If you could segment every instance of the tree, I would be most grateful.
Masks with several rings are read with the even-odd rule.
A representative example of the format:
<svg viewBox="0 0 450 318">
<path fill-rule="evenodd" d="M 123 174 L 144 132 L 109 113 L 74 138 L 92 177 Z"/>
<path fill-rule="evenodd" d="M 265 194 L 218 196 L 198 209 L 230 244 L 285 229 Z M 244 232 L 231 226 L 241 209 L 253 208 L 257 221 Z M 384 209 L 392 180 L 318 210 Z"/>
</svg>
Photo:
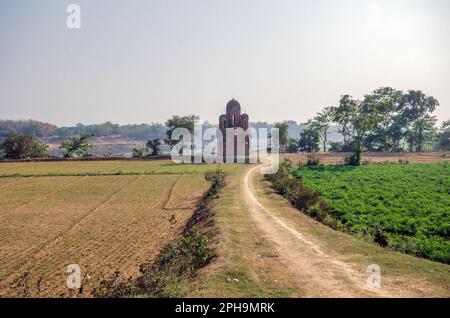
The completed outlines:
<svg viewBox="0 0 450 318">
<path fill-rule="evenodd" d="M 438 149 L 445 151 L 449 151 L 450 149 L 450 120 L 449 120 L 442 122 L 438 135 Z"/>
<path fill-rule="evenodd" d="M 0 151 L 3 157 L 7 159 L 17 159 L 34 158 L 47 157 L 48 155 L 47 150 L 48 146 L 42 143 L 34 136 L 29 134 L 9 133 L 5 139 L 0 145 Z"/>
<path fill-rule="evenodd" d="M 88 138 L 92 137 L 95 135 L 85 133 L 81 133 L 80 136 L 75 136 L 71 138 L 67 141 L 62 142 L 61 146 L 58 148 L 66 150 L 65 151 L 64 157 L 67 158 L 71 157 L 75 155 L 82 157 L 89 157 L 89 152 L 88 154 L 89 149 L 93 147 L 93 145 L 88 143 Z"/>
<path fill-rule="evenodd" d="M 146 146 L 150 151 L 150 155 L 151 155 L 155 156 L 159 154 L 160 149 L 159 148 L 162 142 L 160 139 L 155 139 L 147 141 Z"/>
<path fill-rule="evenodd" d="M 363 101 L 354 101 L 355 107 L 351 116 L 351 123 L 354 133 L 354 148 L 353 155 L 350 159 L 349 163 L 353 165 L 360 165 L 362 161 L 363 146 L 368 134 L 381 122 L 383 118 L 380 109 L 381 106 L 377 103 L 373 103 L 371 95 L 366 95 Z"/>
<path fill-rule="evenodd" d="M 318 133 L 323 145 L 323 151 L 326 152 L 327 148 L 328 136 L 328 132 L 333 116 L 333 108 L 331 107 L 325 107 L 322 111 L 315 116 L 313 120 L 308 123 L 314 127 L 314 128 Z"/>
<path fill-rule="evenodd" d="M 302 125 L 292 120 L 284 120 L 286 121 L 282 121 L 288 126 L 288 135 L 291 137 L 298 137 L 300 134 L 302 127 Z"/>
<path fill-rule="evenodd" d="M 276 123 L 274 127 L 278 129 L 279 131 L 279 140 L 280 148 L 286 152 L 289 141 L 288 126 L 286 123 Z"/>
<path fill-rule="evenodd" d="M 417 121 L 412 124 L 407 132 L 405 137 L 408 144 L 409 151 L 414 152 L 420 152 L 424 150 L 426 145 L 430 145 L 436 140 L 437 134 L 435 125 L 437 121 L 436 117 L 428 115 L 425 115 L 424 117 Z"/>
<path fill-rule="evenodd" d="M 9 133 L 14 132 L 21 134 L 25 134 L 32 135 L 39 138 L 42 137 L 48 137 L 53 135 L 56 129 L 56 126 L 46 123 L 41 122 L 34 120 L 25 120 L 27 121 L 19 120 L 18 121 L 12 120 L 0 120 L 0 137 L 7 136 Z"/>
<path fill-rule="evenodd" d="M 353 134 L 352 127 L 352 119 L 356 109 L 357 105 L 356 101 L 352 99 L 350 95 L 343 95 L 339 102 L 339 106 L 331 108 L 332 120 L 340 125 L 340 132 L 342 133 L 344 141 L 344 148 L 348 145 Z"/>
<path fill-rule="evenodd" d="M 320 139 L 318 131 L 313 127 L 306 125 L 308 126 L 305 126 L 300 134 L 300 137 L 298 143 L 298 147 L 300 151 L 305 152 L 314 152 L 319 150 L 319 143 Z"/>
<path fill-rule="evenodd" d="M 434 97 L 426 96 L 423 92 L 414 90 L 409 90 L 407 94 L 404 95 L 400 103 L 403 110 L 403 115 L 407 121 L 408 126 L 407 139 L 411 151 L 421 152 L 425 143 L 429 141 L 427 138 L 431 137 L 430 130 L 430 125 L 433 121 L 434 117 L 430 116 L 439 105 L 439 102 Z"/>
<path fill-rule="evenodd" d="M 381 106 L 377 103 L 373 102 L 373 95 L 366 95 L 363 101 L 356 100 L 348 95 L 341 96 L 341 98 L 339 107 L 333 108 L 333 119 L 341 125 L 343 133 L 345 131 L 348 137 L 344 139 L 344 146 L 349 145 L 351 135 L 353 138 L 353 154 L 349 161 L 350 164 L 355 165 L 360 165 L 362 161 L 363 146 L 367 136 L 382 119 L 382 115 L 380 110 Z"/>
<path fill-rule="evenodd" d="M 290 153 L 297 153 L 299 148 L 298 145 L 298 140 L 297 140 L 293 138 L 289 138 L 289 140 L 287 148 L 287 152 Z"/>
<path fill-rule="evenodd" d="M 370 104 L 372 109 L 377 111 L 381 119 L 377 125 L 374 128 L 369 139 L 371 141 L 366 144 L 367 148 L 378 151 L 393 151 L 398 149 L 403 135 L 403 131 L 405 128 L 405 121 L 401 113 L 401 105 L 400 103 L 403 97 L 402 91 L 396 90 L 390 87 L 382 87 L 375 90 L 370 94 L 365 96 L 365 103 Z"/>
<path fill-rule="evenodd" d="M 185 128 L 189 130 L 191 134 L 193 134 L 195 125 L 199 120 L 199 116 L 195 115 L 189 115 L 187 116 L 174 116 L 166 121 L 165 125 L 166 125 L 168 129 L 166 132 L 167 140 L 166 138 L 165 142 L 170 145 L 174 145 L 179 142 L 175 140 L 171 140 L 171 136 L 174 129 L 179 128 Z"/>
</svg>

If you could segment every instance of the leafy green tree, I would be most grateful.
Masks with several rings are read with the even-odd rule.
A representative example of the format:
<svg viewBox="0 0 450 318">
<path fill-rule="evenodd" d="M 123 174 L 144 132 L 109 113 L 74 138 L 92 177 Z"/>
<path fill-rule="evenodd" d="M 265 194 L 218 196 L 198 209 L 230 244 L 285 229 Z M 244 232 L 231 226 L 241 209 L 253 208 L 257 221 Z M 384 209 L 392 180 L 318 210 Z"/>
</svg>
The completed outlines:
<svg viewBox="0 0 450 318">
<path fill-rule="evenodd" d="M 375 90 L 372 93 L 365 96 L 365 103 L 370 104 L 371 108 L 377 111 L 381 119 L 374 128 L 369 137 L 370 141 L 366 145 L 370 150 L 385 151 L 393 151 L 398 149 L 405 129 L 405 121 L 401 115 L 401 105 L 400 103 L 403 97 L 402 91 L 396 90 L 390 87 L 382 87 Z"/>
<path fill-rule="evenodd" d="M 350 141 L 350 136 L 353 137 L 353 155 L 349 160 L 349 164 L 356 165 L 360 165 L 362 161 L 363 146 L 368 135 L 379 123 L 383 119 L 380 104 L 373 101 L 373 95 L 366 95 L 363 101 L 356 100 L 348 95 L 341 96 L 341 98 L 339 107 L 333 108 L 333 119 L 341 125 L 342 131 L 346 131 L 348 134 L 346 139 L 344 139 L 344 146 L 348 145 Z"/>
<path fill-rule="evenodd" d="M 331 107 L 325 107 L 324 109 L 313 118 L 313 120 L 309 121 L 308 124 L 312 126 L 317 131 L 322 142 L 323 147 L 323 151 L 326 152 L 327 151 L 328 135 L 328 131 L 330 127 L 331 122 L 333 118 L 333 108 Z"/>
<path fill-rule="evenodd" d="M 285 151 L 287 150 L 287 147 L 289 142 L 288 125 L 285 123 L 276 123 L 274 127 L 278 129 L 279 131 L 279 140 L 280 148 Z"/>
<path fill-rule="evenodd" d="M 353 119 L 357 106 L 358 106 L 356 101 L 352 99 L 351 95 L 343 95 L 339 102 L 339 106 L 331 108 L 332 120 L 340 125 L 340 131 L 343 136 L 344 147 L 348 146 L 350 142 L 353 135 L 353 129 L 352 125 Z"/>
<path fill-rule="evenodd" d="M 167 140 L 166 138 L 165 142 L 170 145 L 174 145 L 179 142 L 178 141 L 170 139 L 172 134 L 173 130 L 177 128 L 184 128 L 188 129 L 191 133 L 192 135 L 194 132 L 194 128 L 196 124 L 199 120 L 199 116 L 195 115 L 181 116 L 176 116 L 176 115 L 166 121 L 165 125 L 166 125 L 168 130 L 166 132 Z"/>
<path fill-rule="evenodd" d="M 372 101 L 372 95 L 366 95 L 364 101 L 356 101 L 354 102 L 356 106 L 352 115 L 351 116 L 351 124 L 353 128 L 354 134 L 354 151 L 349 163 L 353 165 L 360 165 L 362 161 L 363 146 L 368 134 L 382 121 L 383 117 L 380 105 Z"/>
<path fill-rule="evenodd" d="M 151 155 L 155 156 L 159 154 L 160 150 L 160 146 L 162 142 L 160 139 L 154 139 L 152 140 L 147 141 L 146 146 L 150 151 L 149 150 L 150 154 Z"/>
<path fill-rule="evenodd" d="M 408 125 L 407 139 L 410 151 L 422 152 L 425 144 L 432 138 L 431 125 L 435 119 L 431 115 L 439 105 L 439 103 L 433 96 L 427 96 L 422 92 L 418 90 L 409 90 L 407 94 L 404 95 L 400 103 L 403 110 L 402 114 L 407 121 Z"/>
<path fill-rule="evenodd" d="M 450 149 L 450 120 L 449 120 L 442 122 L 438 135 L 438 149 L 445 151 L 449 151 Z"/>
<path fill-rule="evenodd" d="M 7 159 L 15 159 L 36 158 L 47 157 L 48 155 L 47 150 L 48 146 L 42 143 L 34 136 L 29 134 L 9 133 L 5 139 L 0 145 L 0 151 L 3 157 Z"/>
<path fill-rule="evenodd" d="M 412 152 L 420 152 L 426 150 L 426 145 L 430 149 L 432 143 L 436 141 L 437 131 L 435 125 L 437 120 L 434 116 L 426 115 L 424 117 L 417 121 L 411 124 L 410 129 L 406 133 L 405 140 L 408 144 L 408 149 Z M 419 131 L 421 133 L 416 133 Z"/>
<path fill-rule="evenodd" d="M 287 148 L 287 152 L 290 153 L 297 153 L 299 148 L 298 145 L 298 140 L 297 140 L 293 138 L 289 138 L 289 140 Z"/>
<path fill-rule="evenodd" d="M 75 155 L 81 157 L 89 157 L 89 149 L 93 147 L 93 145 L 88 143 L 88 139 L 94 135 L 81 132 L 80 136 L 75 136 L 71 138 L 67 141 L 62 142 L 61 146 L 58 148 L 65 150 L 64 158 L 72 157 Z"/>
<path fill-rule="evenodd" d="M 298 141 L 298 149 L 303 152 L 314 152 L 319 151 L 320 147 L 319 146 L 320 136 L 319 138 L 319 133 L 315 127 L 308 125 L 306 125 L 303 129 L 300 134 L 300 137 Z"/>
</svg>

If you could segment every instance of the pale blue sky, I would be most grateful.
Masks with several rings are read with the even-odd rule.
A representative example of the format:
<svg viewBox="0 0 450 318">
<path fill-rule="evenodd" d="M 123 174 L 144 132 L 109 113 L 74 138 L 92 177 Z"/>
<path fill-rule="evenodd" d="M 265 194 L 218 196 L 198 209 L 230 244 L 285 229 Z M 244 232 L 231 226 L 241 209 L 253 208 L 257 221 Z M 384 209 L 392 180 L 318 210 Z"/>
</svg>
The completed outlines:
<svg viewBox="0 0 450 318">
<path fill-rule="evenodd" d="M 104 122 L 133 123 L 164 121 L 173 114 L 199 114 L 203 120 L 215 121 L 224 110 L 226 102 L 234 96 L 253 121 L 307 120 L 324 106 L 336 104 L 340 95 L 348 93 L 358 98 L 379 86 L 391 86 L 401 89 L 420 89 L 438 99 L 441 105 L 436 114 L 441 120 L 450 118 L 450 1 L 388 0 L 384 1 L 332 0 L 305 1 L 297 0 L 87 0 L 0 0 L 0 118 L 23 119 L 31 118 L 63 125 Z M 80 31 L 66 29 L 66 6 L 71 3 L 80 4 L 82 12 Z"/>
</svg>

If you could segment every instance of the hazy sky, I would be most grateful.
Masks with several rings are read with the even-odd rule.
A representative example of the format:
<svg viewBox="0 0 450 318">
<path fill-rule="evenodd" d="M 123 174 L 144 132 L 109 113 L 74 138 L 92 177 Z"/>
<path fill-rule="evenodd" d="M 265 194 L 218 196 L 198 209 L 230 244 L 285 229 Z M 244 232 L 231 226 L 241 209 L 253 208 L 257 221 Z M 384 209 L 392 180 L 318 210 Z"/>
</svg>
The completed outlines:
<svg viewBox="0 0 450 318">
<path fill-rule="evenodd" d="M 249 113 L 251 121 L 307 120 L 323 107 L 337 104 L 340 95 L 348 93 L 358 98 L 380 86 L 392 86 L 399 89 L 420 89 L 438 99 L 441 104 L 436 114 L 441 120 L 450 118 L 450 0 L 398 0 L 376 1 L 346 0 L 315 1 L 287 0 L 73 0 L 0 0 L 0 118 L 21 119 L 31 118 L 61 125 L 72 125 L 78 122 L 99 123 L 108 120 L 119 123 L 135 123 L 164 121 L 173 114 L 199 114 L 202 119 L 216 122 L 225 109 L 226 102 L 233 97 L 240 101 L 244 112 Z M 66 8 L 72 2 L 81 6 L 81 30 L 73 30 L 66 28 Z"/>
</svg>

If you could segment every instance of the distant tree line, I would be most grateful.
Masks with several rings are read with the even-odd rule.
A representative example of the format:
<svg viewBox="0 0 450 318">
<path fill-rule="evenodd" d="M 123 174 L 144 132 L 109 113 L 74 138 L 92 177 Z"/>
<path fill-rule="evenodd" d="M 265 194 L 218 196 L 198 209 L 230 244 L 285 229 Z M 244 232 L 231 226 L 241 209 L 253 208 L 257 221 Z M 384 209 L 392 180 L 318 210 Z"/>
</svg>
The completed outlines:
<svg viewBox="0 0 450 318">
<path fill-rule="evenodd" d="M 80 123 L 72 127 L 58 127 L 54 125 L 33 120 L 20 120 L 16 121 L 12 120 L 0 120 L 0 138 L 4 138 L 10 133 L 28 134 L 40 138 L 50 137 L 61 138 L 67 138 L 84 134 L 95 135 L 93 136 L 100 137 L 119 136 L 125 138 L 136 139 L 140 139 L 144 140 L 158 138 L 164 138 L 167 129 L 164 125 L 159 123 L 143 124 L 136 124 L 120 125 L 107 122 L 101 124 L 85 125 Z"/>
<path fill-rule="evenodd" d="M 57 129 L 57 126 L 47 123 L 40 122 L 35 120 L 0 120 L 0 137 L 6 137 L 8 134 L 13 133 L 25 134 L 32 135 L 39 138 L 46 137 L 54 136 Z"/>
<path fill-rule="evenodd" d="M 163 139 L 167 136 L 167 131 L 170 130 L 170 121 L 177 120 L 185 120 L 192 116 L 196 117 L 196 123 L 198 123 L 198 116 L 191 115 L 189 116 L 174 116 L 164 123 L 138 124 L 119 125 L 109 122 L 98 124 L 87 125 L 80 123 L 74 126 L 64 127 L 58 127 L 55 125 L 34 120 L 0 120 L 0 138 L 5 138 L 9 133 L 13 132 L 21 134 L 29 134 L 39 138 L 47 138 L 51 137 L 63 139 L 86 134 L 93 135 L 97 137 L 104 137 L 119 136 L 125 138 L 142 140 Z M 298 137 L 304 125 L 291 120 L 282 122 L 287 125 L 288 134 L 292 138 Z M 271 128 L 275 127 L 275 123 L 259 122 L 251 122 L 250 125 L 255 128 L 266 128 L 270 132 Z M 217 127 L 217 125 L 205 121 L 202 125 L 204 129 L 211 127 Z"/>
<path fill-rule="evenodd" d="M 269 133 L 271 128 L 275 127 L 279 129 L 280 145 L 282 151 L 293 152 L 316 152 L 320 150 L 338 152 L 354 152 L 348 163 L 361 164 L 363 151 L 397 152 L 401 151 L 450 150 L 450 120 L 444 121 L 440 127 L 436 127 L 436 117 L 431 115 L 439 105 L 436 99 L 419 91 L 410 90 L 406 93 L 389 87 L 382 87 L 368 94 L 361 101 L 348 95 L 341 96 L 338 105 L 326 107 L 312 119 L 303 124 L 293 121 L 271 124 L 264 122 L 250 123 L 253 128 L 267 128 Z M 174 143 L 170 138 L 172 130 L 177 127 L 183 127 L 192 132 L 199 119 L 195 114 L 187 116 L 173 116 L 163 124 L 158 123 L 134 125 L 120 125 L 107 122 L 102 124 L 88 125 L 78 124 L 74 127 L 57 127 L 53 125 L 32 120 L 24 121 L 0 120 L 0 158 L 17 159 L 43 157 L 47 156 L 47 146 L 37 138 L 54 137 L 66 140 L 60 143 L 66 157 L 78 156 L 83 157 L 89 156 L 89 150 L 93 146 L 87 142 L 92 136 L 99 137 L 118 136 L 127 138 L 148 140 L 144 147 L 133 149 L 133 157 L 146 157 L 159 154 L 161 145 L 170 145 Z M 202 128 L 217 127 L 204 121 Z"/>
<path fill-rule="evenodd" d="M 429 150 L 450 150 L 450 121 L 444 121 L 440 127 L 436 127 L 437 119 L 432 114 L 440 104 L 434 97 L 428 96 L 421 91 L 411 90 L 405 93 L 389 87 L 382 87 L 365 96 L 362 100 L 355 99 L 349 95 L 342 95 L 337 106 L 326 107 L 312 119 L 306 122 L 297 139 L 286 138 L 286 123 L 281 123 L 276 126 L 280 129 L 280 144 L 284 150 L 294 152 L 300 151 L 309 152 L 322 151 L 345 152 L 354 152 L 349 162 L 357 165 L 361 163 L 363 151 L 397 152 L 402 151 L 419 152 Z M 333 125 L 337 125 L 343 141 L 329 141 L 329 135 Z"/>
<path fill-rule="evenodd" d="M 102 137 L 119 136 L 124 138 L 137 139 L 142 139 L 144 140 L 156 138 L 163 138 L 167 129 L 164 125 L 159 123 L 143 124 L 136 124 L 120 125 L 109 122 L 106 122 L 102 124 L 96 124 L 90 125 L 78 124 L 74 127 L 61 127 L 56 129 L 55 136 L 63 138 L 79 135 L 83 133 L 93 135 L 97 137 Z"/>
</svg>

